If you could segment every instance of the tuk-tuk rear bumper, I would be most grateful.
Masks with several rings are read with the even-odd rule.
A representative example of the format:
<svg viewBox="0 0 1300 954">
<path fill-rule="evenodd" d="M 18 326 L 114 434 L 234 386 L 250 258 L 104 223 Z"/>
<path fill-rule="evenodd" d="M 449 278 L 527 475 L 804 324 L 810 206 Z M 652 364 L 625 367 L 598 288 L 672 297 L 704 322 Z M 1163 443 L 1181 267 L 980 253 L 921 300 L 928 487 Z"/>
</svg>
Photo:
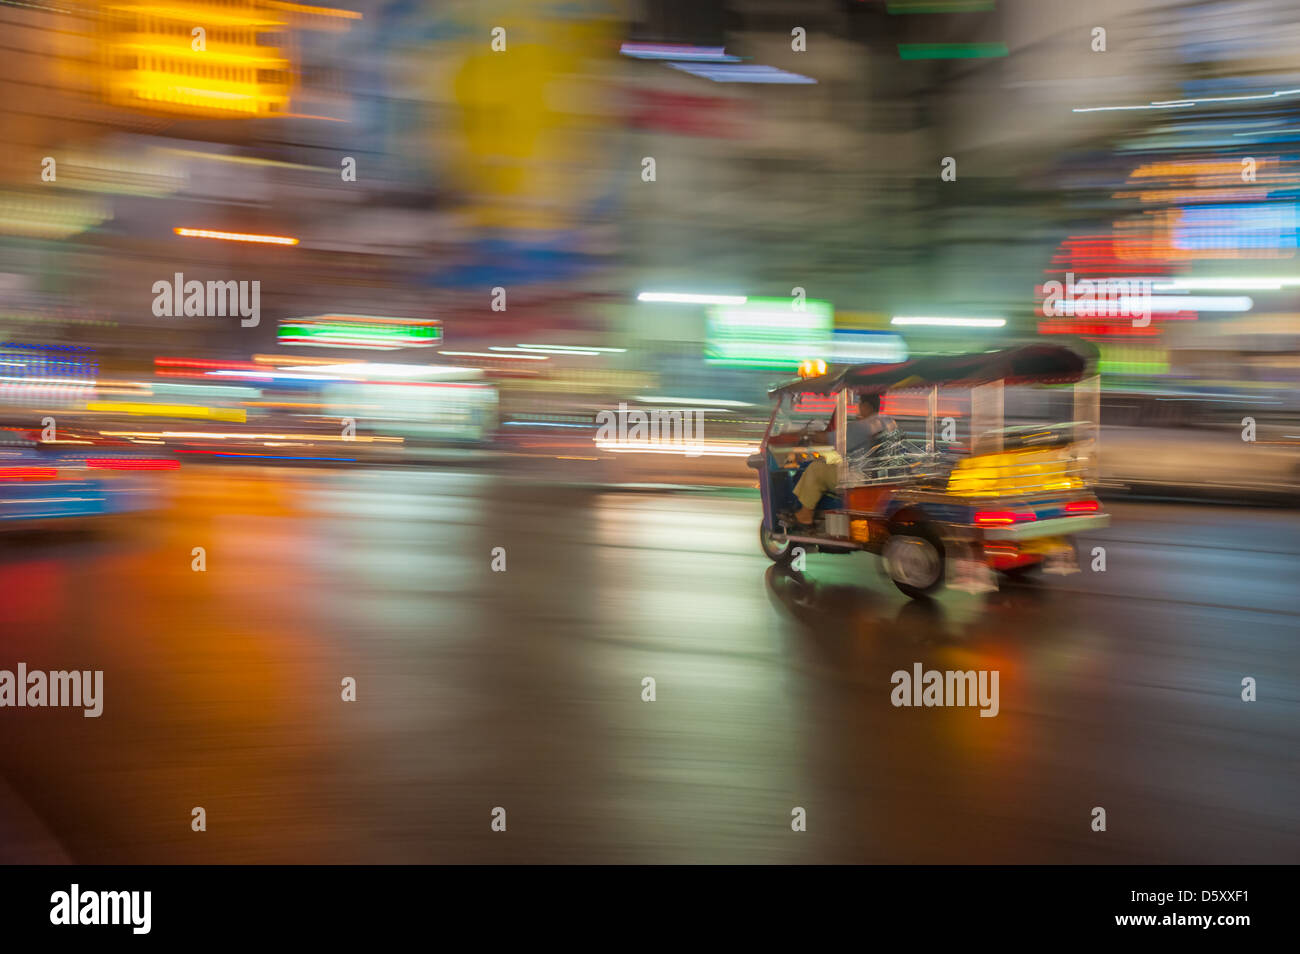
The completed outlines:
<svg viewBox="0 0 1300 954">
<path fill-rule="evenodd" d="M 1085 532 L 1106 527 L 1110 522 L 1110 514 L 1095 514 L 1086 516 L 1067 516 L 1016 524 L 1003 527 L 985 528 L 982 535 L 988 540 L 998 540 L 1021 541 L 1044 537 L 1061 536 Z"/>
</svg>

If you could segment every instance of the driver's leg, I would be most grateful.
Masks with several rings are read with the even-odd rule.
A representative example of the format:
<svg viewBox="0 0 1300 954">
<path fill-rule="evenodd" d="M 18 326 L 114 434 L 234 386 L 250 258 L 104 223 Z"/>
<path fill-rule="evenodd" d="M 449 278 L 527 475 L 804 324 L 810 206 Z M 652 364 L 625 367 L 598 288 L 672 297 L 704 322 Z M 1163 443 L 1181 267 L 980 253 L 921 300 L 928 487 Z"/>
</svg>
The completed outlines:
<svg viewBox="0 0 1300 954">
<path fill-rule="evenodd" d="M 802 507 L 795 516 L 799 523 L 806 526 L 811 524 L 817 504 L 825 493 L 834 489 L 835 471 L 823 458 L 817 458 L 810 463 L 795 486 L 794 492 Z"/>
</svg>

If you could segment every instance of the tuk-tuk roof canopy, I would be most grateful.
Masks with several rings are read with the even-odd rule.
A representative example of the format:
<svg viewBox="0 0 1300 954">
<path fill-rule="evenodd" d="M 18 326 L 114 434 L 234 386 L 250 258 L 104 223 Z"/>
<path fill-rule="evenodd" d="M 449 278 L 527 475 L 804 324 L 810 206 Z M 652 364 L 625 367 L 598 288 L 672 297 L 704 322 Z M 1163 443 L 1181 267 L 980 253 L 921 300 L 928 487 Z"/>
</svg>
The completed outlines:
<svg viewBox="0 0 1300 954">
<path fill-rule="evenodd" d="M 974 354 L 926 356 L 895 364 L 859 364 L 823 375 L 791 381 L 772 389 L 768 394 L 775 396 L 792 392 L 833 393 L 846 388 L 877 393 L 892 389 L 928 387 L 938 385 L 971 387 L 1000 380 L 1008 384 L 1042 383 L 1047 384 L 1076 382 L 1085 376 L 1087 360 L 1068 347 L 1045 344 L 1030 344 L 1000 350 Z"/>
</svg>

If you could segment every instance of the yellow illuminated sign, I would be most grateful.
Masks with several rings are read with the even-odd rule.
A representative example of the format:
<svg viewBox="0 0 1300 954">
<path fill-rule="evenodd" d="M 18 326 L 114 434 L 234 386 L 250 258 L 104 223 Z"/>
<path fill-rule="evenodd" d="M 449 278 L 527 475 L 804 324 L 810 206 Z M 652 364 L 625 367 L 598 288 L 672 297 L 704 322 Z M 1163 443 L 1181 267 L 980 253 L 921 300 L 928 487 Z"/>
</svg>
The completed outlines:
<svg viewBox="0 0 1300 954">
<path fill-rule="evenodd" d="M 607 128 L 609 121 L 603 98 L 614 94 L 601 80 L 618 47 L 618 23 L 610 17 L 573 13 L 580 4 L 548 0 L 503 0 L 486 11 L 467 3 L 450 17 L 464 37 L 437 54 L 453 64 L 447 72 L 437 74 L 435 97 L 451 106 L 457 121 L 456 134 L 449 142 L 439 141 L 454 174 L 477 199 L 470 211 L 475 223 L 483 227 L 551 231 L 583 225 L 575 216 L 595 188 L 596 178 L 582 173 L 600 160 L 591 154 L 593 135 Z M 492 27 L 502 25 L 497 50 L 490 45 Z"/>
<path fill-rule="evenodd" d="M 108 402 L 96 401 L 87 403 L 86 410 L 93 412 L 114 413 L 166 417 L 200 419 L 238 423 L 246 423 L 246 412 L 241 409 L 224 409 L 199 406 L 158 404 L 139 402 Z"/>
<path fill-rule="evenodd" d="M 124 3 L 111 0 L 103 4 L 102 50 L 108 99 L 118 106 L 209 116 L 262 116 L 288 112 L 293 65 L 281 49 L 292 5 L 249 0 Z"/>
</svg>

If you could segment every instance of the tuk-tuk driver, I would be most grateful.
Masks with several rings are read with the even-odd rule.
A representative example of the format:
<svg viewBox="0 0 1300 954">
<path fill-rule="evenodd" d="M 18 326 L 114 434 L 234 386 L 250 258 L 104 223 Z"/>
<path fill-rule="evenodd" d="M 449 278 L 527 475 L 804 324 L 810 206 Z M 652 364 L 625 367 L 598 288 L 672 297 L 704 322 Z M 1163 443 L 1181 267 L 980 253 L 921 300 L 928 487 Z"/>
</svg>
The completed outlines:
<svg viewBox="0 0 1300 954">
<path fill-rule="evenodd" d="M 859 397 L 857 418 L 848 422 L 845 445 L 848 456 L 860 458 L 871 455 L 883 444 L 898 433 L 898 426 L 894 419 L 880 413 L 881 397 L 880 393 L 861 393 Z M 823 495 L 835 491 L 837 484 L 837 466 L 819 456 L 809 464 L 795 486 L 794 492 L 801 506 L 794 519 L 804 528 L 812 524 L 815 508 Z"/>
</svg>

